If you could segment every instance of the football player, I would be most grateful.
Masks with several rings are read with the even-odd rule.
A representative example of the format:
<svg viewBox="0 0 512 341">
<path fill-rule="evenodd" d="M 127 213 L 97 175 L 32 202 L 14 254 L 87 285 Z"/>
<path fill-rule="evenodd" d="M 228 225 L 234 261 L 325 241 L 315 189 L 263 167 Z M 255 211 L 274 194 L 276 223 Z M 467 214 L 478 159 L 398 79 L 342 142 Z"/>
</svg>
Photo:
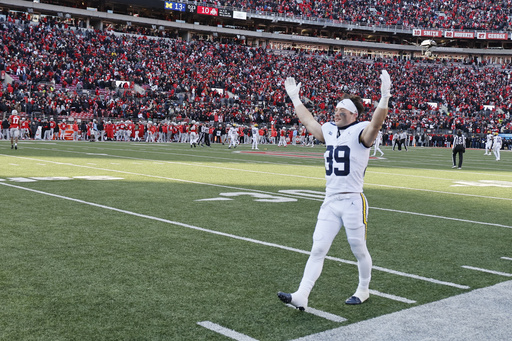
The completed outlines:
<svg viewBox="0 0 512 341">
<path fill-rule="evenodd" d="M 356 305 L 365 302 L 369 297 L 369 287 L 371 276 L 372 260 L 366 245 L 368 206 L 363 190 L 363 180 L 369 157 L 371 146 L 376 138 L 388 113 L 388 102 L 390 97 L 391 81 L 388 72 L 383 70 L 380 76 L 381 82 L 381 98 L 372 116 L 371 121 L 359 122 L 358 118 L 364 113 L 364 107 L 360 96 L 346 96 L 337 104 L 334 115 L 334 122 L 328 122 L 321 125 L 301 101 L 299 95 L 301 83 L 297 84 L 294 78 L 290 77 L 285 80 L 285 88 L 303 125 L 320 141 L 325 142 L 326 150 L 324 154 L 326 174 L 326 195 L 319 212 L 313 238 L 313 245 L 298 290 L 292 293 L 277 292 L 281 301 L 302 310 L 307 308 L 309 295 L 322 270 L 325 258 L 337 233 L 344 227 L 351 250 L 357 260 L 359 282 L 355 293 L 346 300 L 345 304 Z"/>
<path fill-rule="evenodd" d="M 20 130 L 20 115 L 19 117 L 18 112 L 15 108 L 11 113 L 8 120 L 9 124 L 9 129 L 11 145 L 11 149 L 18 149 L 17 143 L 18 143 L 19 134 Z"/>
<path fill-rule="evenodd" d="M 503 137 L 499 136 L 498 132 L 496 132 L 494 133 L 493 144 L 493 152 L 496 158 L 496 161 L 500 161 L 500 152 L 502 145 L 502 138 Z"/>
<path fill-rule="evenodd" d="M 258 125 L 254 123 L 251 129 L 252 144 L 252 148 L 250 149 L 257 150 L 258 150 L 259 134 Z"/>
<path fill-rule="evenodd" d="M 489 131 L 486 137 L 485 151 L 484 155 L 491 155 L 492 146 L 493 142 L 493 136 L 491 132 L 492 131 Z"/>
</svg>

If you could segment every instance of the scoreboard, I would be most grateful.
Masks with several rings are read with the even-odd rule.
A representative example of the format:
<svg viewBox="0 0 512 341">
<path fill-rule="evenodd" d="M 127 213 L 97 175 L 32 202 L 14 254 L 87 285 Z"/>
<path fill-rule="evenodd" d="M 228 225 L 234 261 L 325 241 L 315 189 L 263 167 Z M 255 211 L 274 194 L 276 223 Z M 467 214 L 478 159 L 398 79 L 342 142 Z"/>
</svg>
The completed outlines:
<svg viewBox="0 0 512 341">
<path fill-rule="evenodd" d="M 165 9 L 170 10 L 176 11 L 185 12 L 186 10 L 187 5 L 183 3 L 179 3 L 166 1 L 164 7 Z"/>
<path fill-rule="evenodd" d="M 192 13 L 197 14 L 213 16 L 217 16 L 229 18 L 233 18 L 233 11 L 228 9 L 220 9 L 215 7 L 203 6 L 199 6 L 195 5 L 176 2 L 165 1 L 164 8 L 167 10 Z"/>
</svg>

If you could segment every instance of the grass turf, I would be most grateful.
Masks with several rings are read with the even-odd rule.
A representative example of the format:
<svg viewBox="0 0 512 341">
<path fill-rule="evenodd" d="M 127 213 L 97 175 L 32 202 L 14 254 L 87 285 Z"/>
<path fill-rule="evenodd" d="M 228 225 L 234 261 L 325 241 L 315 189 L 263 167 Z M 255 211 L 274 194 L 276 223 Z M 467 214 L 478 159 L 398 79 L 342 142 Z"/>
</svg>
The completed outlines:
<svg viewBox="0 0 512 341">
<path fill-rule="evenodd" d="M 466 269 L 466 265 L 512 274 L 512 262 L 500 257 L 510 257 L 511 227 L 510 214 L 512 153 L 503 151 L 500 163 L 480 150 L 467 150 L 463 170 L 451 169 L 451 150 L 438 148 L 410 148 L 410 152 L 394 152 L 384 147 L 385 158 L 369 160 L 364 189 L 370 205 L 368 244 L 375 266 L 393 271 L 373 270 L 371 289 L 415 301 L 411 304 L 375 295 L 364 305 L 350 308 L 342 303 L 357 287 L 357 270 L 343 231 L 337 237 L 328 256 L 345 261 L 327 260 L 322 274 L 310 297 L 310 306 L 348 319 L 341 324 L 285 307 L 276 297 L 277 290 L 294 291 L 299 283 L 307 256 L 325 182 L 321 148 L 261 146 L 260 153 L 251 153 L 249 145 L 230 150 L 221 145 L 191 149 L 187 144 L 21 142 L 19 150 L 11 150 L 8 143 L 0 142 L 0 196 L 4 204 L 0 232 L 0 340 L 225 340 L 222 336 L 196 324 L 207 320 L 259 340 L 288 340 L 445 298 L 509 279 L 505 276 Z M 469 287 L 464 289 L 420 279 L 428 278 Z M 405 277 L 394 272 L 411 274 L 420 278 Z"/>
</svg>

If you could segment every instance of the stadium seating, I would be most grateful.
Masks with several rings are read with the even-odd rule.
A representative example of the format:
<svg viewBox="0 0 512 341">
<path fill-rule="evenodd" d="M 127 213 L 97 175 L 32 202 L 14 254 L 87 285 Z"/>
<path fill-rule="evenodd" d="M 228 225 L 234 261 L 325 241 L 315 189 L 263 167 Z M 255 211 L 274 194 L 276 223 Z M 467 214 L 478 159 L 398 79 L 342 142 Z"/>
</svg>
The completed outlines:
<svg viewBox="0 0 512 341">
<path fill-rule="evenodd" d="M 58 18 L 47 17 L 37 25 L 29 24 L 28 14 L 18 13 L 9 15 L 8 21 L 1 24 L 0 35 L 5 47 L 0 51 L 1 67 L 14 80 L 11 86 L 3 90 L 0 99 L 0 110 L 7 111 L 16 106 L 29 115 L 36 113 L 48 117 L 69 116 L 86 119 L 97 117 L 114 118 L 175 119 L 179 117 L 198 120 L 209 119 L 215 112 L 223 116 L 223 120 L 240 123 L 251 121 L 261 123 L 278 122 L 282 124 L 295 123 L 296 119 L 282 84 L 284 78 L 291 75 L 303 83 L 303 100 L 321 120 L 329 120 L 334 106 L 344 91 L 355 93 L 368 100 L 368 112 L 372 112 L 373 103 L 379 96 L 378 75 L 381 69 L 388 69 L 393 79 L 392 109 L 386 124 L 390 129 L 405 128 L 412 130 L 425 129 L 454 129 L 458 127 L 467 131 L 482 133 L 489 130 L 511 131 L 510 112 L 512 105 L 509 81 L 511 64 L 487 65 L 472 60 L 436 61 L 371 58 L 348 58 L 342 55 L 327 55 L 321 52 L 296 51 L 284 54 L 269 49 L 248 47 L 231 41 L 216 41 L 168 39 L 152 40 L 136 35 L 115 35 L 111 32 L 71 28 L 60 23 Z M 313 8 L 319 11 L 327 2 L 317 2 Z M 489 0 L 477 10 L 493 7 Z M 387 7 L 395 9 L 396 4 L 389 2 Z M 281 7 L 286 2 L 275 2 Z"/>
</svg>

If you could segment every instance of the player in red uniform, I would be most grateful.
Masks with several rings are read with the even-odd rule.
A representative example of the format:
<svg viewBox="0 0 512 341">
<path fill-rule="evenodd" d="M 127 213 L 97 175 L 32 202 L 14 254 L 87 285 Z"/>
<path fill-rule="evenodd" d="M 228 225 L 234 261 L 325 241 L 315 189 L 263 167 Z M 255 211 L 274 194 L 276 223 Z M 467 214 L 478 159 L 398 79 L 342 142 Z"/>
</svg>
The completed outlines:
<svg viewBox="0 0 512 341">
<path fill-rule="evenodd" d="M 198 127 L 195 120 L 193 120 L 190 125 L 188 130 L 190 135 L 190 146 L 195 148 L 198 142 L 198 136 L 197 131 L 198 133 Z"/>
<path fill-rule="evenodd" d="M 78 141 L 79 133 L 79 127 L 77 122 L 76 119 L 73 123 L 72 130 L 73 128 L 73 141 Z"/>
<path fill-rule="evenodd" d="M 145 131 L 145 125 L 141 122 L 139 122 L 139 128 L 138 126 L 139 132 L 139 136 L 143 139 L 144 139 Z M 140 143 L 140 138 L 139 141 Z"/>
<path fill-rule="evenodd" d="M 286 147 L 287 146 L 286 137 L 286 130 L 283 126 L 283 128 L 281 128 L 280 133 L 279 132 L 280 138 L 278 144 L 278 146 L 282 146 Z"/>
<path fill-rule="evenodd" d="M 63 120 L 59 125 L 59 140 L 64 140 L 65 138 L 65 131 L 67 128 L 67 124 L 65 120 Z"/>
<path fill-rule="evenodd" d="M 18 149 L 17 145 L 19 136 L 20 122 L 20 117 L 17 110 L 12 110 L 12 112 L 10 116 L 9 117 L 9 125 L 11 141 L 11 149 Z"/>
<path fill-rule="evenodd" d="M 50 117 L 49 127 L 50 125 L 49 135 L 49 139 L 52 140 L 54 139 L 54 133 L 56 126 L 57 128 L 57 124 L 52 117 L 51 119 Z"/>
<path fill-rule="evenodd" d="M 22 118 L 21 121 L 20 127 L 21 129 L 20 138 L 24 140 L 25 139 L 30 139 L 30 134 L 29 130 L 30 122 L 24 118 Z"/>
</svg>

